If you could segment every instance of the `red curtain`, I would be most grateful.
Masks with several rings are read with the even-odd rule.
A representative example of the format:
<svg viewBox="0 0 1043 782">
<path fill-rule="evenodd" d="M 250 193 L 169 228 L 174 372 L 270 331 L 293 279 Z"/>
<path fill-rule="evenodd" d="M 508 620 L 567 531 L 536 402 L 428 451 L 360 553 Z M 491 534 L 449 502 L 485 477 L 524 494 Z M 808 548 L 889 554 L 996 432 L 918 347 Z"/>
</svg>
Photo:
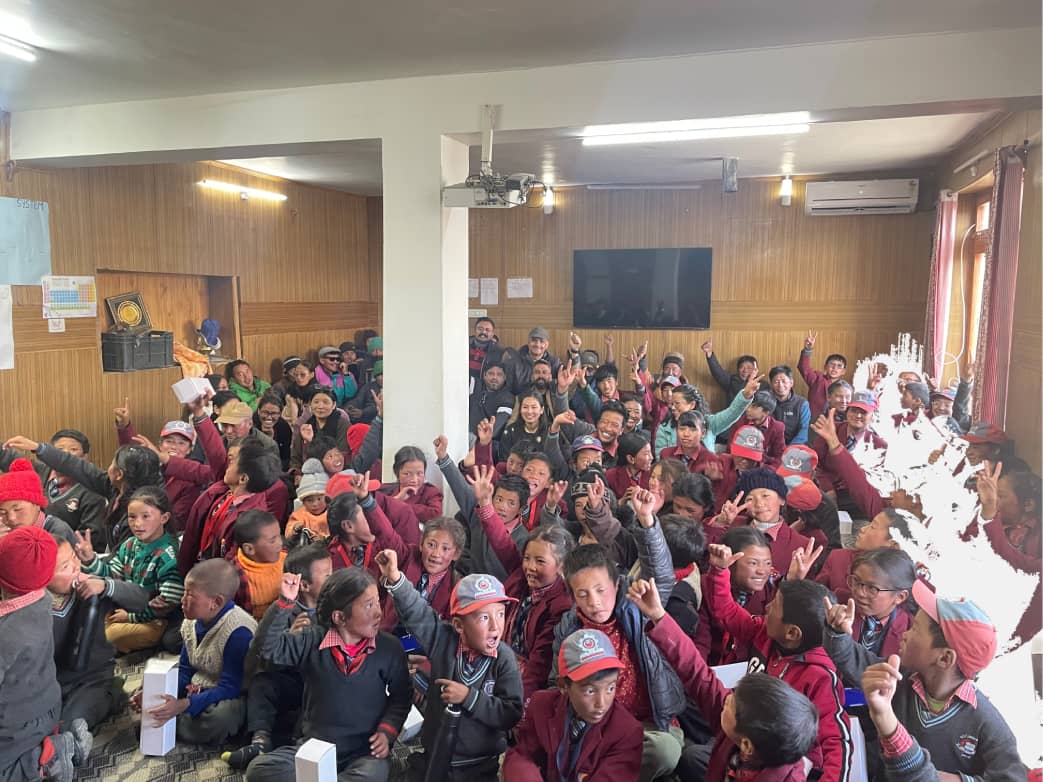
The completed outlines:
<svg viewBox="0 0 1043 782">
<path fill-rule="evenodd" d="M 957 208 L 957 197 L 953 192 L 945 190 L 940 193 L 936 208 L 936 221 L 933 239 L 932 261 L 928 295 L 928 306 L 926 315 L 924 348 L 928 371 L 941 384 L 945 384 L 942 377 L 947 339 L 955 240 Z"/>
<path fill-rule="evenodd" d="M 994 168 L 995 178 L 992 199 L 992 227 L 987 250 L 975 368 L 977 391 L 974 402 L 974 420 L 991 422 L 1002 427 L 1006 426 L 1005 418 L 1013 326 L 1013 315 L 1018 262 L 1025 158 L 1025 149 L 1009 146 L 998 149 Z"/>
</svg>

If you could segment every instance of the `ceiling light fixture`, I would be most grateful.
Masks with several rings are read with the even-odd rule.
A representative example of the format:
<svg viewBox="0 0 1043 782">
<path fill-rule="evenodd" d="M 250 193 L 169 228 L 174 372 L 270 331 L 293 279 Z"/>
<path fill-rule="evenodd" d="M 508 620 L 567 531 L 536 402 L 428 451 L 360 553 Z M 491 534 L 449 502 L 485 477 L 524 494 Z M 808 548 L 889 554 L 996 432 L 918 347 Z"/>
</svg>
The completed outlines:
<svg viewBox="0 0 1043 782">
<path fill-rule="evenodd" d="M 792 179 L 787 175 L 782 181 L 779 192 L 780 196 L 780 202 L 782 206 L 790 206 L 792 201 L 793 185 Z"/>
<path fill-rule="evenodd" d="M 706 119 L 591 126 L 585 127 L 581 134 L 583 146 L 692 140 L 806 133 L 810 130 L 810 114 L 805 111 L 784 113 L 751 115 Z"/>
<path fill-rule="evenodd" d="M 197 183 L 201 186 L 227 192 L 238 193 L 245 200 L 252 197 L 275 201 L 283 201 L 287 200 L 287 196 L 279 193 L 252 188 L 214 180 L 205 179 Z"/>
<path fill-rule="evenodd" d="M 543 192 L 543 211 L 545 215 L 553 214 L 555 202 L 555 198 L 553 190 L 549 187 L 545 186 Z"/>
<path fill-rule="evenodd" d="M 0 35 L 0 54 L 4 54 L 28 62 L 34 62 L 36 59 L 36 52 L 34 48 L 28 44 L 13 38 L 4 35 Z"/>
</svg>

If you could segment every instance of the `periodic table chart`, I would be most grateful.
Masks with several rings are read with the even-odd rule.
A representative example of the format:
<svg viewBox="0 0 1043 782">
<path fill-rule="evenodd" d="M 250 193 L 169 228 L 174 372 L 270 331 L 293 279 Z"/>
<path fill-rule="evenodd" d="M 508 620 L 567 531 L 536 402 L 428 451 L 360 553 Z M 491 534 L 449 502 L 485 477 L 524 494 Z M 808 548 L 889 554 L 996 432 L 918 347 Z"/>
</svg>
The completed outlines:
<svg viewBox="0 0 1043 782">
<path fill-rule="evenodd" d="M 42 278 L 43 300 L 43 318 L 70 318 L 97 317 L 97 294 L 94 276 L 46 276 Z"/>
</svg>

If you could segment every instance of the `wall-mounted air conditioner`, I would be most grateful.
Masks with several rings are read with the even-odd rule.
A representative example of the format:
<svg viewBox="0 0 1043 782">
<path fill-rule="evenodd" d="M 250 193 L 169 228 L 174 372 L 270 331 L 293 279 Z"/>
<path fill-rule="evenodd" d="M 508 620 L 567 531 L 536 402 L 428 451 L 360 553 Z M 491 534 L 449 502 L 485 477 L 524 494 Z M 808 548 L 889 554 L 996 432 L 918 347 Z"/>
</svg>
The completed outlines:
<svg viewBox="0 0 1043 782">
<path fill-rule="evenodd" d="M 812 216 L 829 215 L 887 214 L 907 214 L 915 211 L 918 198 L 918 179 L 895 179 L 886 180 L 810 182 L 806 183 L 805 213 Z"/>
</svg>

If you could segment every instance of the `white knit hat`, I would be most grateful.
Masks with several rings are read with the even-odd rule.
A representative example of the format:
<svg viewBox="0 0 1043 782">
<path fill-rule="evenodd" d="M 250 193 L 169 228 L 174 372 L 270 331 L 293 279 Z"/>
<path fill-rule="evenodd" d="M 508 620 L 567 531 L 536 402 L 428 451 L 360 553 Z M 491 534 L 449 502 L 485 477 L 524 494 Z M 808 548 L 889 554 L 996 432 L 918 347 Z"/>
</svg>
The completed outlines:
<svg viewBox="0 0 1043 782">
<path fill-rule="evenodd" d="M 301 480 L 297 489 L 297 497 L 302 500 L 309 496 L 325 494 L 328 478 L 321 461 L 315 458 L 309 458 L 303 463 Z"/>
</svg>

